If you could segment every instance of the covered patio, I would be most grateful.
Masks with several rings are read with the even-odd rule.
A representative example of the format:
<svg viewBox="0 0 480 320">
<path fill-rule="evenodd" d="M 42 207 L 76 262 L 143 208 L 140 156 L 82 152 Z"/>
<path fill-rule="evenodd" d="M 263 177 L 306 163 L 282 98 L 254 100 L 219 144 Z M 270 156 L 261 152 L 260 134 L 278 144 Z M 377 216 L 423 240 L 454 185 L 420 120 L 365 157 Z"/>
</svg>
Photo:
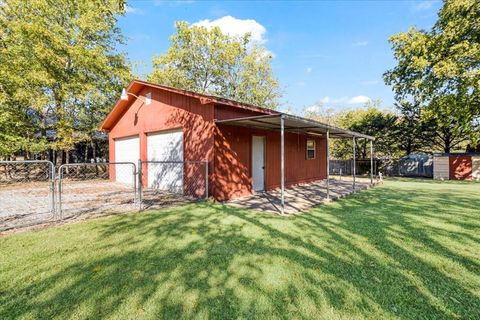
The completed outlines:
<svg viewBox="0 0 480 320">
<path fill-rule="evenodd" d="M 349 195 L 353 193 L 351 178 L 346 181 L 344 176 L 342 181 L 334 178 L 329 180 L 329 199 L 327 199 L 327 184 L 325 180 L 321 180 L 310 183 L 298 185 L 284 189 L 284 214 L 296 214 L 309 209 L 314 206 L 336 200 Z M 278 214 L 281 213 L 281 190 L 277 189 L 272 191 L 258 192 L 253 195 L 232 200 L 227 203 L 240 208 L 256 210 Z M 356 185 L 356 191 L 366 189 L 371 186 L 369 178 L 357 178 Z"/>
<path fill-rule="evenodd" d="M 349 194 L 368 187 L 374 185 L 373 166 L 373 145 L 374 137 L 347 130 L 309 119 L 283 113 L 254 116 L 215 121 L 217 125 L 229 125 L 278 131 L 280 136 L 280 188 L 277 190 L 258 192 L 251 196 L 234 201 L 231 203 L 251 203 L 253 208 L 285 214 L 304 210 L 309 207 Z M 307 184 L 294 186 L 290 188 L 285 188 L 285 132 L 295 132 L 307 135 L 324 137 L 326 141 L 326 173 L 326 179 Z M 352 145 L 353 167 L 351 181 L 343 181 L 331 180 L 329 172 L 330 154 L 330 139 L 352 139 Z M 356 176 L 355 168 L 356 152 L 356 139 L 367 139 L 370 143 L 370 162 L 371 166 L 370 177 L 366 182 L 360 181 Z"/>
</svg>

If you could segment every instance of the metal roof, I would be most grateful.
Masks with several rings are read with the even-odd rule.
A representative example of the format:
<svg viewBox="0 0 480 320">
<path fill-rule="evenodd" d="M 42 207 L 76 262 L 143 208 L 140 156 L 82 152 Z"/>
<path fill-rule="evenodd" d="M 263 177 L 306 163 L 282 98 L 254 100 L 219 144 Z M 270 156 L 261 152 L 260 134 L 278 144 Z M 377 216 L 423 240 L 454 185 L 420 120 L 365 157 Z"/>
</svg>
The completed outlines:
<svg viewBox="0 0 480 320">
<path fill-rule="evenodd" d="M 220 125 L 232 125 L 271 130 L 280 130 L 280 120 L 282 116 L 284 120 L 284 130 L 287 132 L 299 132 L 312 135 L 325 135 L 328 129 L 331 138 L 365 138 L 373 141 L 375 138 L 371 136 L 344 129 L 320 122 L 284 113 L 278 113 L 280 114 L 268 115 L 263 115 L 230 119 L 222 120 L 216 120 L 215 122 Z"/>
</svg>

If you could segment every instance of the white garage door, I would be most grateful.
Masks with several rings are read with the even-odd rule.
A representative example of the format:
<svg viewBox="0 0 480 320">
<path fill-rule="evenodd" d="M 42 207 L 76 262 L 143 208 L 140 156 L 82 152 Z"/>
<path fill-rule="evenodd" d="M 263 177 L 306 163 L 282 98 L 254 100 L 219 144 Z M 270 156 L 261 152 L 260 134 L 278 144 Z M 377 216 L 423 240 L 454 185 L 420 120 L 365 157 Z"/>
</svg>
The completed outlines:
<svg viewBox="0 0 480 320">
<path fill-rule="evenodd" d="M 161 161 L 167 163 L 148 163 L 148 186 L 161 190 L 179 193 L 183 193 L 183 163 L 170 163 L 173 162 L 183 162 L 183 131 L 170 131 L 159 133 L 149 134 L 147 137 L 147 157 L 148 161 Z"/>
<path fill-rule="evenodd" d="M 115 139 L 115 162 L 132 162 L 136 165 L 138 163 L 140 150 L 139 141 L 139 136 L 130 137 L 122 138 Z M 133 166 L 128 164 L 115 164 L 115 174 L 117 182 L 129 184 L 133 184 L 134 182 Z"/>
</svg>

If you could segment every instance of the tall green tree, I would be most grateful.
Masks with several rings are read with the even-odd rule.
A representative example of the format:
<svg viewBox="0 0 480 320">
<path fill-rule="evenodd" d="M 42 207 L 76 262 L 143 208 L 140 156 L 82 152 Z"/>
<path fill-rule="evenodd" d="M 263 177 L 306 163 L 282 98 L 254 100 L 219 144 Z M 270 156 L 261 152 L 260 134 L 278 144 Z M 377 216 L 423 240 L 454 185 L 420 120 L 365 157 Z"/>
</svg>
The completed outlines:
<svg viewBox="0 0 480 320">
<path fill-rule="evenodd" d="M 433 122 L 427 119 L 421 117 L 419 104 L 414 100 L 411 102 L 404 100 L 395 104 L 396 109 L 400 112 L 395 129 L 394 133 L 398 141 L 397 147 L 401 154 L 408 155 L 415 152 L 420 152 L 429 153 L 436 150 L 432 145 L 437 145 L 440 143 L 434 140 L 439 138 Z"/>
<path fill-rule="evenodd" d="M 398 146 L 400 140 L 397 132 L 399 117 L 392 112 L 380 109 L 380 101 L 376 101 L 368 102 L 363 108 L 342 110 L 337 112 L 321 107 L 316 110 L 308 110 L 304 115 L 309 118 L 343 128 L 369 135 L 375 137 L 375 157 L 396 157 L 400 155 L 401 151 Z M 341 159 L 351 159 L 353 156 L 353 141 L 350 139 L 332 139 L 331 144 L 331 153 L 334 158 Z M 365 159 L 369 158 L 370 152 L 369 142 L 365 139 L 356 139 L 357 153 L 357 158 L 361 159 Z"/>
<path fill-rule="evenodd" d="M 77 1 L 65 0 L 8 0 L 0 8 L 0 99 L 3 109 L 9 111 L 9 126 L 13 128 L 8 133 L 0 137 L 0 145 L 4 141 L 16 141 L 20 138 L 30 138 L 30 146 L 36 142 L 40 149 L 50 148 L 67 152 L 73 149 L 76 143 L 92 139 L 99 124 L 114 101 L 115 97 L 131 75 L 124 55 L 118 52 L 116 48 L 124 40 L 116 24 L 118 15 L 124 14 L 125 0 L 81 0 Z M 4 155 L 24 149 L 16 147 L 2 151 Z"/>
<path fill-rule="evenodd" d="M 341 127 L 375 137 L 375 157 L 395 157 L 399 156 L 398 141 L 398 137 L 395 133 L 397 126 L 398 116 L 391 112 L 380 110 L 380 104 L 378 100 L 367 104 L 364 108 L 348 110 L 340 114 L 336 120 L 336 124 Z M 352 141 L 343 139 L 339 139 L 336 143 L 332 154 L 340 158 L 352 158 Z M 366 160 L 369 156 L 369 142 L 365 139 L 356 139 L 357 158 Z"/>
<path fill-rule="evenodd" d="M 271 61 L 272 57 L 266 49 L 251 41 L 251 35 L 247 34 L 241 37 L 232 37 L 221 32 L 220 28 L 216 27 L 209 29 L 202 26 L 189 25 L 185 22 L 176 22 L 176 33 L 171 38 L 171 45 L 167 53 L 153 59 L 153 71 L 148 77 L 149 81 L 161 84 L 208 94 L 216 95 L 268 108 L 274 108 L 278 106 L 281 95 L 277 79 L 272 75 Z"/>
<path fill-rule="evenodd" d="M 476 122 L 480 115 L 480 2 L 475 0 L 446 0 L 439 14 L 439 19 L 430 31 L 420 30 L 412 28 L 407 32 L 402 32 L 391 37 L 390 40 L 397 63 L 396 67 L 386 72 L 384 76 L 386 83 L 391 85 L 399 102 L 418 102 L 418 111 L 424 123 L 428 123 L 433 131 L 430 140 L 432 149 L 440 149 L 447 152 L 458 147 L 468 139 L 474 140 L 478 139 L 479 129 Z"/>
</svg>

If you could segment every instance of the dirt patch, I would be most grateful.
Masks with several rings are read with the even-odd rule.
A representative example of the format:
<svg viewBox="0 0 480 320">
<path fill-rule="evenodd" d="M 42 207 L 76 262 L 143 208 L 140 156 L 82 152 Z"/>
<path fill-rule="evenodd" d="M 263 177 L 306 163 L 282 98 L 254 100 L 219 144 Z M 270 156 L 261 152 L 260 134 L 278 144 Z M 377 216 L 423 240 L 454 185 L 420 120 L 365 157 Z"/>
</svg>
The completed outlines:
<svg viewBox="0 0 480 320">
<path fill-rule="evenodd" d="M 51 184 L 49 182 L 19 183 L 4 185 L 0 185 L 0 231 L 39 228 L 102 216 L 130 212 L 139 210 L 138 192 L 135 192 L 133 185 L 122 184 L 103 179 L 85 180 L 63 179 L 61 186 L 55 185 L 55 211 L 53 211 Z M 148 210 L 169 207 L 190 203 L 201 199 L 153 189 L 143 189 L 142 210 Z M 61 190 L 61 196 L 58 190 L 59 186 Z"/>
</svg>

